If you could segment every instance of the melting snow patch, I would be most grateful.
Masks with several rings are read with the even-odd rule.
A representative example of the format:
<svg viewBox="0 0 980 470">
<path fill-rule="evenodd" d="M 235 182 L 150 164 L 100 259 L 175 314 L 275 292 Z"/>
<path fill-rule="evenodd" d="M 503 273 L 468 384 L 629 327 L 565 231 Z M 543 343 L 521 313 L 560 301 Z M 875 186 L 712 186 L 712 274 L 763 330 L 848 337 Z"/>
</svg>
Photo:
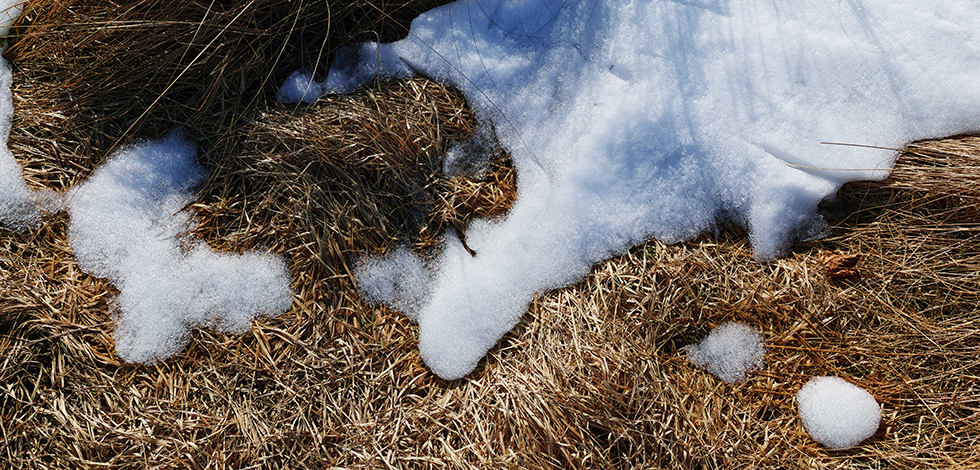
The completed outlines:
<svg viewBox="0 0 980 470">
<path fill-rule="evenodd" d="M 447 379 L 465 375 L 519 319 L 536 293 L 566 285 L 586 275 L 594 264 L 650 237 L 675 243 L 714 229 L 719 219 L 747 226 L 757 258 L 766 260 L 784 254 L 795 238 L 818 236 L 826 226 L 816 207 L 847 181 L 884 178 L 891 169 L 896 149 L 913 140 L 980 129 L 980 19 L 971 0 L 908 3 L 899 8 L 884 0 L 849 2 L 786 2 L 777 0 L 673 1 L 464 0 L 434 9 L 414 20 L 408 38 L 391 44 L 368 43 L 345 51 L 321 85 L 324 92 L 343 92 L 379 75 L 387 79 L 421 74 L 459 86 L 482 122 L 491 123 L 502 145 L 511 153 L 518 176 L 518 199 L 502 221 L 470 225 L 466 239 L 479 255 L 458 257 L 455 248 L 445 249 L 436 261 L 430 295 L 418 311 L 422 357 L 435 373 Z M 909 28 L 909 24 L 929 24 L 930 28 Z"/>
<path fill-rule="evenodd" d="M 763 366 L 765 350 L 763 337 L 757 328 L 744 323 L 726 322 L 713 329 L 699 344 L 688 346 L 688 356 L 691 362 L 699 367 L 706 369 L 726 383 L 734 383 L 744 381 L 747 373 L 759 369 Z"/>
<path fill-rule="evenodd" d="M 881 418 L 881 411 L 878 404 L 872 395 L 863 389 L 839 377 L 813 377 L 801 389 L 796 396 L 803 425 L 809 434 L 818 442 L 831 449 L 844 449 L 856 446 L 874 434 L 878 428 Z"/>
<path fill-rule="evenodd" d="M 11 129 L 11 124 L 14 110 L 12 100 L 11 86 L 12 82 L 12 67 L 6 60 L 0 57 L 0 224 L 16 230 L 22 230 L 39 222 L 40 214 L 34 195 L 27 185 L 24 179 L 22 169 L 7 145 Z M 4 6 L 0 2 L 0 31 L 5 29 L 3 18 L 4 13 Z M 0 48 L 1 55 L 4 48 Z"/>
<path fill-rule="evenodd" d="M 177 353 L 186 343 L 190 328 L 201 326 L 236 333 L 247 331 L 254 316 L 279 314 L 289 308 L 292 295 L 288 270 L 282 258 L 266 253 L 237 254 L 214 252 L 203 241 L 187 234 L 193 215 L 182 208 L 194 199 L 193 188 L 204 180 L 206 173 L 195 163 L 196 147 L 176 132 L 164 139 L 128 148 L 115 155 L 70 195 L 70 243 L 81 268 L 90 274 L 110 279 L 120 292 L 116 303 L 118 318 L 114 333 L 117 352 L 123 359 L 132 362 L 155 362 Z"/>
</svg>

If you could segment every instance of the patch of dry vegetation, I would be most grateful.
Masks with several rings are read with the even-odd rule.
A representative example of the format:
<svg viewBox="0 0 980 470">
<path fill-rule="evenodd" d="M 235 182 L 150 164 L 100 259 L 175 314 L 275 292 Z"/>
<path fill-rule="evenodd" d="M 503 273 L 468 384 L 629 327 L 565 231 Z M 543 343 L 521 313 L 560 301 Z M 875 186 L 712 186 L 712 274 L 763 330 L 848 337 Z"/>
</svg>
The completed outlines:
<svg viewBox="0 0 980 470">
<path fill-rule="evenodd" d="M 60 214 L 28 233 L 0 232 L 0 459 L 10 468 L 908 468 L 974 468 L 980 465 L 980 315 L 977 310 L 980 293 L 980 138 L 966 136 L 909 145 L 887 181 L 849 184 L 826 214 L 837 219 L 828 238 L 797 245 L 791 256 L 766 264 L 754 262 L 745 237 L 731 231 L 673 247 L 652 240 L 598 266 L 582 283 L 538 297 L 521 322 L 467 379 L 446 383 L 426 371 L 417 350 L 417 327 L 395 312 L 363 305 L 347 269 L 356 254 L 407 242 L 424 251 L 451 225 L 502 213 L 514 198 L 515 174 L 503 158 L 482 179 L 444 178 L 438 170 L 447 145 L 473 132 L 473 117 L 457 92 L 423 79 L 375 84 L 350 96 L 329 97 L 312 106 L 285 107 L 272 103 L 275 87 L 295 68 L 324 58 L 344 40 L 373 39 L 371 31 L 397 34 L 427 2 L 179 2 L 39 0 L 32 2 L 8 56 L 15 66 L 16 121 L 11 145 L 35 187 L 66 188 L 88 174 L 112 148 L 134 137 L 153 137 L 179 123 L 189 127 L 213 176 L 195 206 L 202 221 L 197 233 L 224 250 L 264 247 L 289 256 L 297 294 L 293 308 L 279 318 L 260 320 L 242 337 L 199 331 L 182 355 L 152 367 L 120 363 L 112 348 L 112 286 L 79 271 L 66 240 L 67 217 Z M 855 450 L 829 452 L 810 440 L 799 421 L 793 396 L 811 375 L 843 375 L 870 391 L 884 407 L 883 425 L 871 440 Z M 728 385 L 687 363 L 683 348 L 729 319 L 758 325 L 767 339 L 767 367 L 741 384 Z M 828 253 L 858 260 L 851 273 L 827 265 Z"/>
</svg>

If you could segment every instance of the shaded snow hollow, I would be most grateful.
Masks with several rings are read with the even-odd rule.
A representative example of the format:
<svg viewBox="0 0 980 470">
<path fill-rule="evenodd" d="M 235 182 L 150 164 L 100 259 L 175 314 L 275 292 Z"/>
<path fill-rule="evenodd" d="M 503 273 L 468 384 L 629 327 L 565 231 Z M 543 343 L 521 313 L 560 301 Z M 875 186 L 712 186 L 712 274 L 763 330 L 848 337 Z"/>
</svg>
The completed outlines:
<svg viewBox="0 0 980 470">
<path fill-rule="evenodd" d="M 478 256 L 472 258 L 453 236 L 447 238 L 419 300 L 402 301 L 395 289 L 385 303 L 412 305 L 420 328 L 420 351 L 429 368 L 445 379 L 463 377 L 520 318 L 535 294 L 580 280 L 595 264 L 651 237 L 675 243 L 715 229 L 719 219 L 746 226 L 758 260 L 780 257 L 795 239 L 819 236 L 825 226 L 816 206 L 847 181 L 883 178 L 891 168 L 898 148 L 913 140 L 980 129 L 980 19 L 971 0 L 937 3 L 864 0 L 845 2 L 782 2 L 777 0 L 607 1 L 461 1 L 429 11 L 414 21 L 407 39 L 389 44 L 368 43 L 340 54 L 324 83 L 297 72 L 280 91 L 280 99 L 313 101 L 319 93 L 348 92 L 372 77 L 406 77 L 418 73 L 457 85 L 512 155 L 518 175 L 518 199 L 504 219 L 472 222 L 465 237 Z M 361 279 L 365 292 L 374 289 Z"/>
<path fill-rule="evenodd" d="M 369 302 L 386 303 L 392 308 L 417 321 L 417 313 L 425 304 L 432 274 L 422 259 L 411 252 L 410 246 L 403 245 L 385 256 L 377 257 L 365 257 L 359 260 L 354 270 L 362 296 Z"/>
<path fill-rule="evenodd" d="M 812 377 L 796 395 L 801 419 L 806 430 L 816 441 L 831 449 L 844 449 L 856 446 L 874 434 L 878 429 L 881 419 L 881 411 L 877 402 L 871 394 L 856 385 L 837 377 Z"/>
<path fill-rule="evenodd" d="M 763 366 L 765 353 L 764 338 L 757 328 L 745 323 L 726 322 L 713 329 L 700 343 L 689 346 L 687 351 L 689 359 L 692 363 L 710 372 L 727 383 L 744 382 L 747 373 L 759 369 Z"/>
</svg>

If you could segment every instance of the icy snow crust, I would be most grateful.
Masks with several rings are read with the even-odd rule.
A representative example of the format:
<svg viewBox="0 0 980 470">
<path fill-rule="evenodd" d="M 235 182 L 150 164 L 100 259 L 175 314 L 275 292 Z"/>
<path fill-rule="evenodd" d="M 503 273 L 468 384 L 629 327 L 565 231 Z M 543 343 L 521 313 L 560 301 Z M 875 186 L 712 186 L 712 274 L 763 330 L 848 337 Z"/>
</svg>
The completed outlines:
<svg viewBox="0 0 980 470">
<path fill-rule="evenodd" d="M 26 0 L 0 0 L 0 36 L 4 36 L 8 34 L 10 28 L 13 23 L 22 13 Z"/>
<path fill-rule="evenodd" d="M 81 268 L 88 273 L 111 280 L 120 292 L 116 302 L 118 317 L 114 332 L 117 354 L 128 362 L 156 362 L 177 353 L 186 344 L 190 328 L 204 326 L 235 333 L 247 331 L 253 318 L 260 315 L 276 315 L 288 309 L 291 303 L 290 276 L 282 258 L 262 253 L 233 254 L 214 252 L 201 240 L 186 234 L 192 221 L 191 213 L 182 209 L 195 198 L 193 190 L 207 175 L 195 162 L 196 147 L 176 132 L 165 139 L 128 148 L 113 157 L 68 196 L 71 221 L 69 236 L 73 252 Z"/>
<path fill-rule="evenodd" d="M 765 353 L 764 338 L 757 328 L 745 323 L 725 322 L 714 329 L 699 343 L 688 347 L 688 357 L 692 363 L 707 370 L 727 383 L 744 382 L 747 373 L 759 369 L 763 366 Z"/>
<path fill-rule="evenodd" d="M 980 129 L 980 18 L 970 0 L 936 3 L 875 0 L 842 2 L 720 1 L 462 1 L 432 10 L 416 19 L 407 38 L 394 44 L 365 44 L 339 60 L 320 87 L 324 93 L 349 91 L 372 76 L 405 77 L 419 73 L 458 85 L 513 156 L 518 175 L 518 199 L 504 220 L 474 222 L 466 235 L 477 256 L 471 258 L 452 236 L 437 263 L 430 296 L 418 313 L 421 355 L 433 371 L 448 380 L 468 374 L 491 346 L 519 320 L 534 294 L 579 280 L 593 264 L 653 236 L 669 243 L 690 239 L 726 220 L 747 226 L 757 259 L 767 260 L 784 254 L 794 239 L 817 236 L 826 225 L 815 209 L 845 181 L 883 178 L 890 170 L 897 149 L 912 140 Z M 885 147 L 877 148 L 833 145 L 826 142 Z"/>
<path fill-rule="evenodd" d="M 831 449 L 844 449 L 856 446 L 876 432 L 881 421 L 881 411 L 878 404 L 871 394 L 859 387 L 840 378 L 823 376 L 810 379 L 796 396 L 802 421 L 807 432 L 818 442 Z"/>
</svg>

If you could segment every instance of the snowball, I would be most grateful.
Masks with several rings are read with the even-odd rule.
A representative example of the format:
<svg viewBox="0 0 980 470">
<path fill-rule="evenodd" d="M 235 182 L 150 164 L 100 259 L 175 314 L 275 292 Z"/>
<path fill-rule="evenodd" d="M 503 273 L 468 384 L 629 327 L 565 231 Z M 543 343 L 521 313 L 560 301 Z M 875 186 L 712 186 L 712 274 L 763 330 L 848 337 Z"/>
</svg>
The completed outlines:
<svg viewBox="0 0 980 470">
<path fill-rule="evenodd" d="M 831 449 L 844 449 L 856 446 L 877 432 L 881 418 L 881 411 L 878 404 L 872 395 L 863 389 L 838 377 L 821 376 L 810 379 L 801 389 L 796 396 L 803 425 L 809 434 L 818 442 Z"/>
<path fill-rule="evenodd" d="M 727 383 L 734 383 L 744 381 L 747 373 L 759 369 L 763 366 L 765 350 L 763 337 L 757 328 L 745 323 L 726 322 L 715 328 L 698 344 L 689 346 L 688 351 L 689 360 L 694 364 L 709 371 Z"/>
<path fill-rule="evenodd" d="M 428 294 L 431 282 L 431 273 L 420 256 L 413 254 L 408 246 L 402 246 L 384 257 L 367 256 L 359 260 L 354 271 L 361 294 L 368 302 L 384 304 L 404 314 L 413 320 L 417 320 L 417 314 Z"/>
<path fill-rule="evenodd" d="M 125 360 L 132 362 L 155 362 L 177 353 L 187 342 L 190 327 L 204 326 L 235 333 L 245 332 L 255 316 L 279 314 L 289 308 L 292 294 L 289 275 L 284 259 L 265 253 L 222 253 L 213 251 L 200 240 L 187 234 L 192 222 L 192 214 L 183 208 L 194 199 L 194 189 L 207 175 L 195 162 L 196 150 L 194 145 L 176 132 L 164 139 L 128 148 L 115 155 L 69 195 L 70 228 L 69 237 L 73 252 L 82 270 L 96 276 L 110 279 L 121 293 L 115 301 L 118 317 L 114 332 L 117 353 Z"/>
<path fill-rule="evenodd" d="M 414 20 L 407 38 L 391 44 L 365 43 L 331 68 L 325 89 L 350 90 L 377 75 L 390 78 L 421 74 L 457 86 L 511 155 L 518 175 L 517 201 L 499 223 L 471 223 L 466 241 L 479 255 L 470 257 L 449 246 L 435 263 L 431 292 L 418 314 L 422 356 L 435 373 L 448 379 L 465 375 L 518 320 L 537 293 L 578 281 L 599 261 L 652 237 L 672 244 L 715 229 L 720 220 L 747 226 L 757 259 L 766 260 L 785 254 L 794 239 L 820 236 L 826 225 L 816 208 L 846 181 L 884 178 L 892 166 L 896 149 L 913 140 L 980 129 L 980 19 L 971 0 L 907 3 L 898 8 L 886 0 L 854 2 L 789 2 L 769 0 L 654 2 L 642 0 L 589 1 L 541 0 L 529 1 L 463 0 L 431 10 Z"/>
</svg>

